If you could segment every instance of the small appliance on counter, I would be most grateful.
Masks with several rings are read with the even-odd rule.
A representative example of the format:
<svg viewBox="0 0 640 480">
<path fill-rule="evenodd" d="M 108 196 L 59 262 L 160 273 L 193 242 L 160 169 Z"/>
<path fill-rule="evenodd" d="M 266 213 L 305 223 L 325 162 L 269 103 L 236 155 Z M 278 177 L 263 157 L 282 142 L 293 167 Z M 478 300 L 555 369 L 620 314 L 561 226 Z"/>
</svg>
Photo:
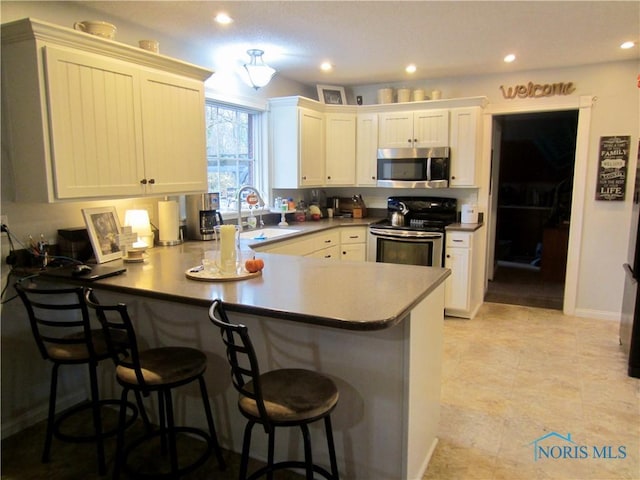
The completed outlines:
<svg viewBox="0 0 640 480">
<path fill-rule="evenodd" d="M 477 205 L 473 204 L 463 204 L 461 207 L 461 223 L 466 224 L 473 224 L 478 223 L 479 216 L 478 215 L 478 210 Z"/>
<path fill-rule="evenodd" d="M 205 194 L 186 195 L 186 201 L 187 223 L 187 238 L 190 240 L 213 240 L 216 238 L 215 231 L 215 226 L 223 224 L 223 220 L 219 210 L 219 193 L 203 193 Z"/>
</svg>

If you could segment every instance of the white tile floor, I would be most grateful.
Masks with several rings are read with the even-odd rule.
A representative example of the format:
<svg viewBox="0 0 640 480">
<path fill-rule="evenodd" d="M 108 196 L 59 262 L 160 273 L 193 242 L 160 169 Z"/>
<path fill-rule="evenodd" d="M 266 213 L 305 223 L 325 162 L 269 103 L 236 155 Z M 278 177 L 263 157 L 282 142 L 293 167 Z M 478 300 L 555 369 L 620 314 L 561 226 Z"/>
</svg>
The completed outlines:
<svg viewBox="0 0 640 480">
<path fill-rule="evenodd" d="M 602 479 L 640 479 L 640 381 L 626 375 L 626 360 L 618 343 L 618 322 L 569 317 L 556 310 L 491 303 L 485 303 L 477 317 L 470 321 L 447 318 L 445 322 L 445 347 L 443 371 L 441 420 L 439 430 L 439 443 L 423 480 L 468 479 Z M 535 461 L 533 441 L 553 431 L 565 437 L 570 433 L 575 445 L 552 438 L 542 443 L 550 452 L 562 452 L 550 447 L 570 445 L 587 448 L 588 458 L 542 458 Z M 626 453 L 626 458 L 593 458 L 593 448 L 602 446 L 623 447 Z"/>
</svg>

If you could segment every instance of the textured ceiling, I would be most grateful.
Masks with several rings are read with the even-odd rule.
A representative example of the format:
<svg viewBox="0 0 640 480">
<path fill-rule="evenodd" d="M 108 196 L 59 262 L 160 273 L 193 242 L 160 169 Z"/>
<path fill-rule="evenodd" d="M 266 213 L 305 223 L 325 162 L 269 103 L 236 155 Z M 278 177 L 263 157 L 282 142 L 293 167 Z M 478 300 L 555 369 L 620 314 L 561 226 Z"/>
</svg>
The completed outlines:
<svg viewBox="0 0 640 480">
<path fill-rule="evenodd" d="M 638 47 L 624 52 L 618 47 L 624 40 L 640 40 L 640 1 L 572 1 L 566 2 L 486 1 L 374 1 L 258 1 L 214 2 L 192 1 L 89 1 L 76 3 L 95 11 L 96 18 L 109 18 L 118 24 L 118 33 L 139 29 L 162 40 L 161 49 L 174 41 L 189 44 L 187 60 L 219 71 L 237 67 L 248 60 L 245 53 L 248 48 L 265 49 L 265 61 L 278 70 L 280 75 L 311 85 L 322 83 L 345 85 L 360 85 L 403 80 L 407 78 L 423 79 L 441 77 L 463 76 L 579 65 L 638 58 Z M 226 28 L 215 24 L 211 18 L 219 11 L 225 11 L 236 20 Z M 318 67 L 326 59 L 336 66 L 332 73 L 321 72 Z M 517 55 L 517 61 L 507 65 L 501 59 L 511 51 Z M 418 71 L 411 77 L 403 71 L 408 63 L 415 63 Z"/>
</svg>

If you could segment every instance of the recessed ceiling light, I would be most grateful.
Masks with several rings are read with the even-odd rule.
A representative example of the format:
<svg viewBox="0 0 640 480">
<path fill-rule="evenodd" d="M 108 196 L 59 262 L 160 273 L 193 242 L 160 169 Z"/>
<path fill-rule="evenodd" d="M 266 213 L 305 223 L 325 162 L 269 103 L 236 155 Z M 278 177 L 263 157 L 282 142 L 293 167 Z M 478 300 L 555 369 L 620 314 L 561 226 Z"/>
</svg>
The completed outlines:
<svg viewBox="0 0 640 480">
<path fill-rule="evenodd" d="M 503 60 L 504 60 L 505 63 L 509 63 L 513 62 L 516 58 L 515 54 L 509 54 L 505 56 Z"/>
<path fill-rule="evenodd" d="M 224 25 L 229 24 L 233 22 L 233 20 L 228 14 L 224 12 L 220 12 L 214 18 L 217 23 L 220 24 Z"/>
<path fill-rule="evenodd" d="M 406 72 L 411 74 L 416 72 L 417 69 L 415 64 L 409 64 L 405 69 Z"/>
<path fill-rule="evenodd" d="M 323 62 L 320 67 L 322 71 L 330 71 L 333 69 L 333 65 L 329 62 Z"/>
<path fill-rule="evenodd" d="M 635 46 L 635 42 L 631 41 L 626 41 L 620 45 L 620 48 L 625 49 L 629 49 L 634 47 Z"/>
</svg>

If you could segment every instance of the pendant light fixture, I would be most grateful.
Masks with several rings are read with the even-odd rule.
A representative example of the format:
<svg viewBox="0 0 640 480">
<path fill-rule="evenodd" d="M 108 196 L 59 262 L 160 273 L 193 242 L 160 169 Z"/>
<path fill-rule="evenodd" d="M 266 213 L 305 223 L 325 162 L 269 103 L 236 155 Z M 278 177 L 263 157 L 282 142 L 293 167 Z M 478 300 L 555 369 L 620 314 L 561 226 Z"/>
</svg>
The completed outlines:
<svg viewBox="0 0 640 480">
<path fill-rule="evenodd" d="M 245 70 L 247 71 L 248 77 L 252 87 L 257 90 L 262 87 L 266 86 L 277 71 L 263 62 L 262 56 L 265 51 L 258 49 L 249 49 L 247 52 L 251 59 L 249 63 L 244 65 Z"/>
</svg>

